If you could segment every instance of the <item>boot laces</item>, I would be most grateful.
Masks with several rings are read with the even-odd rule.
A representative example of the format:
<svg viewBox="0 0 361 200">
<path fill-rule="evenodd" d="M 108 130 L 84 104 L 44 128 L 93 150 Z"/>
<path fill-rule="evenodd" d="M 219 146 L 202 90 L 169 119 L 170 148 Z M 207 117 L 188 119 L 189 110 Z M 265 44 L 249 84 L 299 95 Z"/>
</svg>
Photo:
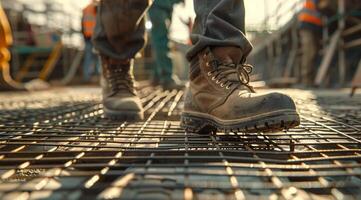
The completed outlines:
<svg viewBox="0 0 361 200">
<path fill-rule="evenodd" d="M 112 64 L 107 66 L 105 71 L 109 84 L 109 86 L 114 93 L 116 93 L 124 91 L 128 91 L 134 94 L 135 94 L 134 83 L 132 75 L 129 72 L 129 64 Z"/>
<path fill-rule="evenodd" d="M 245 86 L 250 91 L 254 93 L 255 92 L 252 86 L 249 85 L 250 80 L 250 76 L 249 76 L 253 69 L 253 66 L 249 64 L 237 64 L 229 63 L 231 64 L 222 63 L 218 61 L 214 60 L 215 61 L 212 61 L 214 68 L 213 66 L 214 69 L 208 72 L 208 76 L 212 76 L 212 80 L 215 80 L 218 85 L 219 83 L 221 87 L 226 87 L 226 89 L 230 89 L 233 85 L 234 86 L 238 88 L 241 86 Z"/>
</svg>

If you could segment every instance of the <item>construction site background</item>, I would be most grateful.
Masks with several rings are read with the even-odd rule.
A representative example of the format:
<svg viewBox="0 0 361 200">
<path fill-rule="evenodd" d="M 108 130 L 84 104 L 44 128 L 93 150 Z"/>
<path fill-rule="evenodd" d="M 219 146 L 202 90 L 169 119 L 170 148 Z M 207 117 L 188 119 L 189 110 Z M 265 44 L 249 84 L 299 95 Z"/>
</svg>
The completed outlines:
<svg viewBox="0 0 361 200">
<path fill-rule="evenodd" d="M 81 33 L 81 10 L 87 2 L 77 3 L 70 1 L 44 0 L 31 1 L 11 0 L 1 0 L 2 6 L 6 14 L 12 30 L 13 42 L 9 48 L 11 53 L 10 70 L 10 76 L 17 82 L 22 84 L 32 82 L 41 84 L 25 84 L 26 89 L 42 89 L 54 86 L 82 84 L 81 79 L 77 78 L 83 73 L 81 67 L 83 60 L 84 43 Z M 245 1 L 247 13 L 254 13 L 256 9 L 263 8 L 258 17 L 254 14 L 247 14 L 247 36 L 254 45 L 254 50 L 247 61 L 256 66 L 252 79 L 256 87 L 305 87 L 301 84 L 302 78 L 301 59 L 302 55 L 298 21 L 297 16 L 302 9 L 304 0 L 284 1 L 277 0 L 252 2 L 254 1 Z M 361 49 L 361 0 L 342 1 L 328 0 L 327 14 L 322 15 L 324 24 L 316 64 L 312 67 L 314 79 L 311 86 L 324 87 L 349 87 L 358 85 L 356 80 L 352 82 L 360 65 Z M 183 80 L 187 80 L 188 65 L 184 56 L 189 46 L 189 22 L 195 18 L 192 9 L 192 1 L 187 0 L 184 4 L 176 6 L 171 27 L 171 56 L 173 60 L 176 75 Z M 138 80 L 149 80 L 150 71 L 154 63 L 154 54 L 149 43 L 136 59 L 135 73 Z M 146 26 L 149 30 L 152 24 L 148 20 Z M 254 3 L 259 3 L 258 7 Z"/>
<path fill-rule="evenodd" d="M 361 90 L 355 90 L 361 83 L 361 0 L 319 0 L 327 3 L 327 11 L 324 15 L 316 62 L 311 68 L 312 76 L 310 85 L 303 85 L 303 60 L 304 52 L 298 17 L 304 6 L 304 0 L 245 0 L 247 36 L 255 46 L 247 61 L 254 66 L 251 85 L 256 87 L 257 95 L 272 92 L 289 95 L 294 101 L 300 118 L 299 126 L 275 132 L 266 132 L 261 129 L 270 126 L 268 122 L 254 125 L 256 132 L 248 132 L 248 124 L 244 129 L 222 130 L 207 132 L 190 131 L 182 128 L 180 118 L 186 104 L 183 99 L 186 93 L 178 89 L 169 90 L 149 84 L 151 70 L 154 66 L 155 57 L 150 42 L 135 60 L 136 87 L 144 112 L 144 119 L 136 122 L 113 120 L 106 116 L 100 87 L 95 74 L 93 83 L 83 82 L 84 41 L 81 31 L 81 13 L 88 0 L 0 0 L 0 134 L 0 199 L 8 200 L 19 199 L 179 199 L 189 200 L 196 199 L 282 199 L 321 199 L 334 200 L 361 199 Z M 189 46 L 189 32 L 194 16 L 192 9 L 192 0 L 186 0 L 184 5 L 175 5 L 170 34 L 171 55 L 176 73 L 181 80 L 188 81 L 188 62 L 183 58 Z M 152 25 L 148 20 L 146 24 L 149 38 Z M 200 125 L 194 128 L 208 128 Z M 266 104 L 262 101 L 260 109 Z M 284 126 L 283 119 L 279 125 Z M 244 97 L 240 93 L 232 93 Z"/>
</svg>

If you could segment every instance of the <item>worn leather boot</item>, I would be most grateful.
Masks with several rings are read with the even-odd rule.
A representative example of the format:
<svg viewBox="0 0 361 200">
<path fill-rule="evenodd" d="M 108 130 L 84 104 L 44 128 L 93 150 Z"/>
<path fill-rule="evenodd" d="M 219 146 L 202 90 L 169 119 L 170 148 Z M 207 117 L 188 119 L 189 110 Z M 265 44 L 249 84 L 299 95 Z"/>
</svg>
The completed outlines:
<svg viewBox="0 0 361 200">
<path fill-rule="evenodd" d="M 133 60 L 116 60 L 102 57 L 102 74 L 101 81 L 103 100 L 103 108 L 105 116 L 112 119 L 123 121 L 131 121 L 142 120 L 144 117 L 144 113 L 142 105 L 140 100 L 135 90 L 134 85 L 134 77 L 132 71 Z"/>
<path fill-rule="evenodd" d="M 181 126 L 188 131 L 203 133 L 214 132 L 218 130 L 222 131 L 259 132 L 259 131 L 268 132 L 276 131 L 293 127 L 299 124 L 300 120 L 293 101 L 289 96 L 279 93 L 271 93 L 265 94 L 255 93 L 253 89 L 249 84 L 249 75 L 252 70 L 252 66 L 245 64 L 237 64 L 228 61 L 223 62 L 216 58 L 210 49 L 208 48 L 197 55 L 191 62 L 190 75 L 190 84 L 185 94 L 185 101 L 184 110 L 181 117 Z"/>
</svg>

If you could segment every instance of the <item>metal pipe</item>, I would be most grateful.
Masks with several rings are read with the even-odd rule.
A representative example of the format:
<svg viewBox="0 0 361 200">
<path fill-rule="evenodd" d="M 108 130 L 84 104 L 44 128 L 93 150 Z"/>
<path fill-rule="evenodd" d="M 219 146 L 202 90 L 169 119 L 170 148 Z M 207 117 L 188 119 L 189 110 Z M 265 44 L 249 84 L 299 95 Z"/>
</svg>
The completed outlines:
<svg viewBox="0 0 361 200">
<path fill-rule="evenodd" d="M 339 83 L 341 87 L 344 83 L 346 71 L 346 61 L 344 45 L 344 41 L 342 37 L 340 37 L 338 46 L 338 50 L 339 76 Z M 341 16 L 338 21 L 338 28 L 341 32 L 344 31 L 345 27 L 345 1 L 343 0 L 338 0 L 338 12 L 339 16 Z"/>
</svg>

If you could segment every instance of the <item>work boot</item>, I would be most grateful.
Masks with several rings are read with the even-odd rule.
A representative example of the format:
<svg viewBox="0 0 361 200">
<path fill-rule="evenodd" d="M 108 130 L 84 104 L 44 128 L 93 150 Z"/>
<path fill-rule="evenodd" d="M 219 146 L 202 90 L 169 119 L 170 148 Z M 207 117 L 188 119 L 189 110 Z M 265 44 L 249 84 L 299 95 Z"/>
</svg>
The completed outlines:
<svg viewBox="0 0 361 200">
<path fill-rule="evenodd" d="M 103 108 L 105 116 L 114 119 L 122 121 L 131 121 L 142 120 L 144 117 L 143 108 L 140 100 L 135 90 L 134 85 L 134 77 L 132 71 L 133 60 L 116 60 L 102 57 L 102 77 L 101 81 L 103 100 Z"/>
<path fill-rule="evenodd" d="M 279 93 L 271 93 L 265 94 L 255 93 L 253 89 L 249 84 L 249 75 L 252 70 L 252 66 L 246 64 L 239 64 L 233 60 L 221 61 L 216 57 L 210 48 L 207 48 L 191 60 L 190 77 L 190 84 L 185 93 L 185 97 L 184 110 L 181 117 L 181 126 L 188 131 L 203 133 L 214 132 L 218 130 L 222 131 L 259 132 L 259 131 L 268 132 L 276 131 L 293 127 L 299 124 L 300 120 L 293 101 L 289 96 Z"/>
</svg>

